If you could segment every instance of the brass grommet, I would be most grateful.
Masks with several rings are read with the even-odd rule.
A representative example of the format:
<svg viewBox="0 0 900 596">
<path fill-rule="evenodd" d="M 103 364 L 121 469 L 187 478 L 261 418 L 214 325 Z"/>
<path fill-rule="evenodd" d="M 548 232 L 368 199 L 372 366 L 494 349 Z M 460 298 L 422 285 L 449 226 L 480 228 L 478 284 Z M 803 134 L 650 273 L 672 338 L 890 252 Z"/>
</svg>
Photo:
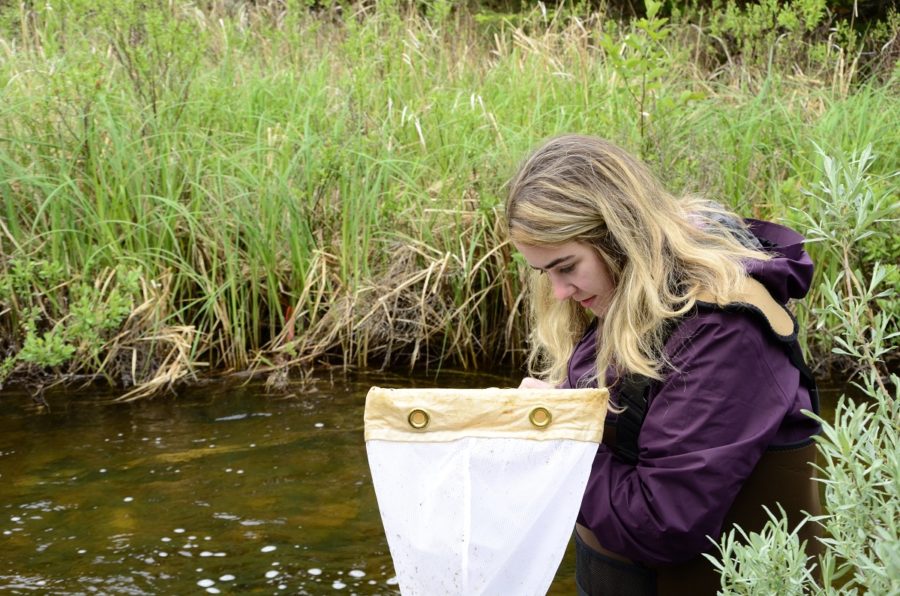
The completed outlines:
<svg viewBox="0 0 900 596">
<path fill-rule="evenodd" d="M 544 407 L 536 407 L 530 412 L 529 417 L 530 422 L 537 428 L 543 428 L 548 427 L 552 420 L 552 416 L 549 410 Z"/>
<path fill-rule="evenodd" d="M 408 422 L 410 426 L 416 429 L 424 429 L 428 425 L 430 418 L 426 411 L 419 409 L 413 409 L 408 416 Z"/>
</svg>

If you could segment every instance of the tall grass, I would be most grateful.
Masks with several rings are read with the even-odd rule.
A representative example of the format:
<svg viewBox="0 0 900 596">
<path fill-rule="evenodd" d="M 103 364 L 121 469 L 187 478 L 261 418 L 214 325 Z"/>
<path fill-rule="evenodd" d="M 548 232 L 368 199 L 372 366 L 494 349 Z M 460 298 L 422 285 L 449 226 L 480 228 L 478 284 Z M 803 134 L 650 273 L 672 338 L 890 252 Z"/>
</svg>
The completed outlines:
<svg viewBox="0 0 900 596">
<path fill-rule="evenodd" d="M 868 172 L 883 203 L 895 205 L 900 139 L 896 71 L 886 67 L 865 81 L 845 49 L 796 34 L 780 38 L 793 55 L 733 50 L 721 58 L 722 32 L 656 17 L 618 24 L 599 13 L 579 14 L 543 8 L 505 18 L 472 14 L 438 1 L 422 12 L 394 3 L 331 5 L 312 11 L 305 2 L 210 2 L 206 9 L 176 1 L 90 3 L 53 1 L 32 8 L 20 3 L 0 9 L 0 353 L 0 379 L 14 373 L 39 379 L 102 375 L 143 395 L 195 374 L 199 368 L 274 371 L 329 360 L 351 365 L 443 363 L 476 367 L 518 361 L 528 331 L 521 322 L 523 266 L 504 243 L 498 213 L 504 182 L 526 151 L 544 137 L 568 130 L 607 136 L 643 155 L 673 189 L 699 191 L 749 215 L 800 222 L 814 200 L 802 191 L 818 184 L 822 153 L 846 157 L 872 146 Z M 880 236 L 862 238 L 861 263 L 897 263 L 900 250 L 883 216 L 870 219 Z M 815 355 L 829 357 L 830 337 L 802 314 Z M 841 267 L 828 250 L 812 247 L 823 271 Z M 889 265 L 885 278 L 897 288 L 897 269 Z"/>
</svg>

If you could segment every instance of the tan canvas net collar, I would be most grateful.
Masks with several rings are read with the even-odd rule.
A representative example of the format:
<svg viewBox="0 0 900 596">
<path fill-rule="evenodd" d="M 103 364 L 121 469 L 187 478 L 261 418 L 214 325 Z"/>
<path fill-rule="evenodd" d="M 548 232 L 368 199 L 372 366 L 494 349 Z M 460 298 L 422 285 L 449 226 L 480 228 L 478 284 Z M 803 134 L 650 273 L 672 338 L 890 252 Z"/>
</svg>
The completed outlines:
<svg viewBox="0 0 900 596">
<path fill-rule="evenodd" d="M 432 389 L 388 389 L 372 387 L 367 395 L 365 413 L 365 440 L 383 440 L 417 442 L 446 442 L 468 437 L 495 438 L 517 438 L 533 440 L 557 440 L 564 439 L 599 443 L 602 437 L 608 397 L 606 389 Z"/>
</svg>

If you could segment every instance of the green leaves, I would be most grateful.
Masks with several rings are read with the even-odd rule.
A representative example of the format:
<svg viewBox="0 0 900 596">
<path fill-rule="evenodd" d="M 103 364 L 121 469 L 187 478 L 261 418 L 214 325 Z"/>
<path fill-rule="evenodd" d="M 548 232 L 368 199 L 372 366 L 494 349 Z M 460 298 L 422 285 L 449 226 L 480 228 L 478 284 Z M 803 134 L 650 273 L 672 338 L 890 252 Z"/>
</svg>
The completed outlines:
<svg viewBox="0 0 900 596">
<path fill-rule="evenodd" d="M 789 528 L 783 510 L 779 509 L 778 514 L 766 509 L 769 520 L 759 533 L 753 532 L 748 533 L 738 526 L 724 535 L 718 544 L 719 556 L 704 555 L 721 574 L 721 594 L 754 596 L 764 594 L 774 594 L 789 596 L 803 596 L 815 581 L 805 551 L 805 543 L 800 541 L 798 532 L 805 523 L 816 523 L 808 520 L 793 528 Z"/>
<path fill-rule="evenodd" d="M 95 280 L 64 280 L 65 274 L 61 264 L 41 260 L 35 261 L 22 258 L 12 260 L 9 274 L 0 276 L 0 307 L 6 304 L 8 313 L 14 309 L 23 338 L 19 349 L 6 358 L 0 370 L 0 382 L 22 364 L 42 368 L 57 368 L 76 360 L 71 368 L 97 363 L 98 356 L 136 307 L 136 300 L 140 293 L 140 269 L 116 271 Z"/>
<path fill-rule="evenodd" d="M 890 187 L 880 188 L 879 180 L 867 173 L 875 158 L 870 146 L 848 160 L 840 160 L 826 154 L 820 149 L 823 179 L 804 192 L 811 199 L 806 209 L 795 209 L 805 227 L 801 229 L 814 245 L 814 256 L 820 261 L 818 293 L 810 298 L 818 329 L 825 331 L 821 336 L 833 339 L 832 353 L 848 358 L 862 370 L 877 370 L 895 354 L 900 333 L 897 321 L 900 305 L 897 291 L 900 286 L 897 265 L 900 253 L 888 254 L 889 265 L 868 258 L 868 246 L 883 245 L 892 238 L 896 223 L 897 195 L 890 191 Z"/>
<path fill-rule="evenodd" d="M 885 384 L 873 380 L 873 371 L 865 371 L 861 386 L 873 402 L 868 404 L 855 404 L 844 396 L 839 400 L 833 422 L 818 418 L 824 431 L 818 440 L 821 457 L 820 472 L 824 479 L 827 513 L 822 520 L 827 536 L 823 541 L 826 546 L 827 567 L 833 570 L 833 578 L 848 577 L 839 593 L 853 593 L 860 587 L 867 593 L 882 594 L 896 593 L 900 588 L 898 549 L 900 542 L 900 506 L 896 498 L 900 484 L 900 378 L 893 374 L 888 381 L 894 392 L 889 394 Z"/>
<path fill-rule="evenodd" d="M 24 344 L 17 356 L 18 360 L 40 366 L 57 367 L 70 359 L 75 352 L 75 347 L 65 342 L 61 333 L 54 329 L 39 336 L 33 332 L 29 332 L 26 336 Z"/>
</svg>

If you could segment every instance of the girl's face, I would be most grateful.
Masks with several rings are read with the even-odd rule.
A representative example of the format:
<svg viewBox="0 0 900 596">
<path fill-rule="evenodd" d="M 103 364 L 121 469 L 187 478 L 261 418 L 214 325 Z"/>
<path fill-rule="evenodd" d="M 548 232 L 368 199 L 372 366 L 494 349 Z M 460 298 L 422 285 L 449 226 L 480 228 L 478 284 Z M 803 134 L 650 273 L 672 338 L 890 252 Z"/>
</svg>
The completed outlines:
<svg viewBox="0 0 900 596">
<path fill-rule="evenodd" d="M 547 275 L 551 283 L 554 295 L 559 300 L 574 300 L 602 319 L 607 313 L 615 288 L 612 276 L 605 262 L 597 251 L 588 245 L 575 241 L 569 241 L 561 244 L 545 245 L 532 245 L 513 242 L 516 247 L 531 267 Z"/>
</svg>

